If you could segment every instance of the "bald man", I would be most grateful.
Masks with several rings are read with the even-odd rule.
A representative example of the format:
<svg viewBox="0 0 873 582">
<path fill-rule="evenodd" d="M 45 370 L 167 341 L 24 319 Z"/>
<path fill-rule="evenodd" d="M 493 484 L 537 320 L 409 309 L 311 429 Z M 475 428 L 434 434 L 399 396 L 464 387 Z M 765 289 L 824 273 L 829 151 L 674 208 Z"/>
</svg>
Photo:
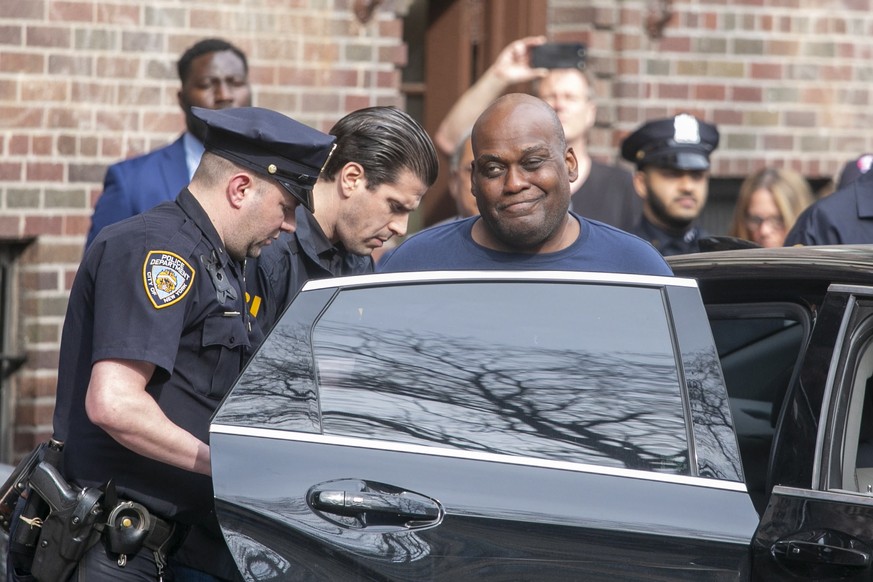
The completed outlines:
<svg viewBox="0 0 873 582">
<path fill-rule="evenodd" d="M 570 210 L 571 185 L 578 175 L 578 161 L 572 148 L 567 145 L 561 122 L 554 110 L 542 99 L 515 92 L 495 100 L 474 123 L 472 134 L 472 190 L 480 215 L 425 230 L 411 237 L 378 265 L 381 271 L 497 269 L 564 270 L 635 273 L 668 276 L 673 274 L 662 257 L 650 244 L 617 228 L 584 218 Z"/>
<path fill-rule="evenodd" d="M 491 103 L 516 83 L 534 82 L 533 93 L 545 101 L 555 110 L 562 125 L 567 143 L 573 148 L 577 159 L 577 173 L 571 184 L 571 209 L 587 217 L 631 232 L 642 214 L 643 202 L 636 193 L 630 172 L 617 166 L 599 162 L 591 157 L 588 151 L 588 136 L 596 121 L 597 111 L 593 78 L 587 69 L 567 68 L 533 68 L 531 64 L 531 50 L 547 42 L 545 37 L 535 36 L 516 40 L 503 49 L 494 62 L 472 86 L 457 100 L 434 134 L 434 142 L 447 156 L 463 134 L 469 131 L 479 114 Z"/>
</svg>

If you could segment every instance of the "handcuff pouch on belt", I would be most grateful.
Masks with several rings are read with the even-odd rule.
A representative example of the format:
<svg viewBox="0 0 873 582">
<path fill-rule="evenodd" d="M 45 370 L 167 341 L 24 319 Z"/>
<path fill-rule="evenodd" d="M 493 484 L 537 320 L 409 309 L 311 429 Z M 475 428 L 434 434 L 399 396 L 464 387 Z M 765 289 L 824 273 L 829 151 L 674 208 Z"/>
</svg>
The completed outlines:
<svg viewBox="0 0 873 582">
<path fill-rule="evenodd" d="M 118 563 L 121 568 L 125 565 L 128 557 L 136 554 L 144 547 L 152 551 L 160 579 L 164 569 L 168 552 L 173 549 L 171 545 L 178 541 L 176 525 L 150 513 L 148 509 L 139 503 L 128 501 L 123 501 L 113 505 L 105 524 L 104 539 L 107 549 L 112 553 L 118 555 Z"/>
</svg>

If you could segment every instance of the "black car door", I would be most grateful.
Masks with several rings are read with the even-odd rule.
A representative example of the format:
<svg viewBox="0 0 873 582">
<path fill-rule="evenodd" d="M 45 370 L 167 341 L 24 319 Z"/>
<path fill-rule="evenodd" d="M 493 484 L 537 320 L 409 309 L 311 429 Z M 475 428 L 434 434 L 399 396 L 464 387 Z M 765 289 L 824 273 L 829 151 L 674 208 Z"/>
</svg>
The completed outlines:
<svg viewBox="0 0 873 582">
<path fill-rule="evenodd" d="M 778 424 L 771 465 L 772 495 L 753 542 L 753 571 L 755 580 L 872 580 L 871 559 L 873 552 L 873 379 L 873 288 L 833 285 L 818 314 L 814 332 L 801 369 L 800 377 L 790 390 Z"/>
<path fill-rule="evenodd" d="M 210 432 L 217 509 L 227 540 L 246 579 L 321 580 L 734 580 L 747 574 L 748 544 L 758 520 L 746 491 L 724 385 L 706 316 L 694 282 L 680 279 L 574 274 L 494 274 L 374 276 L 309 284 L 284 315 L 220 409 Z"/>
</svg>

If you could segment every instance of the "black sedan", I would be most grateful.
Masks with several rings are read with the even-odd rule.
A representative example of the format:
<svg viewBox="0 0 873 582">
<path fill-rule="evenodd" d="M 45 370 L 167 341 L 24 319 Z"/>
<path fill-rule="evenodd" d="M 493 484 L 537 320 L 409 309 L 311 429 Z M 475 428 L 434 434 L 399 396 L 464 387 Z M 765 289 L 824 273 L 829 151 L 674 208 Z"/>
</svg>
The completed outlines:
<svg viewBox="0 0 873 582">
<path fill-rule="evenodd" d="M 873 371 L 873 248 L 742 250 L 671 258 L 676 278 L 565 272 L 446 272 L 386 274 L 309 282 L 274 328 L 214 417 L 210 431 L 216 504 L 226 539 L 246 580 L 870 580 L 873 531 L 873 414 L 866 384 Z"/>
</svg>

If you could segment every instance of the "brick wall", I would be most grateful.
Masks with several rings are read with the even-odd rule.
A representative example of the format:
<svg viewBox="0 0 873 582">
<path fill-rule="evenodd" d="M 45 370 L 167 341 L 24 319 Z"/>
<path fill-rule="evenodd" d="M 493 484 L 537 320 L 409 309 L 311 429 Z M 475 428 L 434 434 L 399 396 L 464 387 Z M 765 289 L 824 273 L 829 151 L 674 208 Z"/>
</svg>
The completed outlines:
<svg viewBox="0 0 873 582">
<path fill-rule="evenodd" d="M 352 0 L 98 0 L 91 1 L 1 0 L 0 11 L 0 239 L 36 238 L 20 260 L 15 345 L 28 356 L 27 364 L 11 381 L 15 434 L 0 434 L 0 461 L 9 461 L 49 433 L 60 335 L 69 287 L 79 262 L 90 215 L 107 164 L 170 142 L 184 127 L 176 101 L 175 60 L 184 49 L 202 36 L 223 36 L 240 45 L 250 57 L 255 105 L 275 108 L 322 130 L 347 111 L 375 104 L 401 104 L 399 69 L 406 59 L 399 16 L 411 0 L 383 1 L 366 25 L 355 19 Z M 688 110 L 720 125 L 722 144 L 714 158 L 714 176 L 739 178 L 762 164 L 789 165 L 811 178 L 832 176 L 846 160 L 873 148 L 869 108 L 873 74 L 873 0 L 548 0 L 549 34 L 555 40 L 581 40 L 589 45 L 600 105 L 591 151 L 600 159 L 614 159 L 620 138 L 648 118 Z M 646 23 L 657 18 L 657 8 L 670 4 L 673 13 L 658 39 L 646 34 Z"/>
<path fill-rule="evenodd" d="M 550 36 L 589 43 L 592 67 L 598 76 L 599 126 L 592 139 L 592 151 L 600 157 L 614 158 L 619 140 L 645 120 L 687 110 L 719 125 L 723 142 L 714 158 L 713 174 L 722 177 L 741 177 L 763 165 L 788 165 L 810 178 L 827 178 L 837 173 L 845 161 L 873 148 L 870 105 L 873 86 L 873 0 L 598 0 L 550 0 Z M 670 4 L 673 11 L 660 39 L 646 35 L 646 23 L 657 19 L 659 6 Z"/>
<path fill-rule="evenodd" d="M 221 36 L 240 46 L 249 56 L 255 105 L 272 108 L 326 131 L 338 117 L 354 109 L 374 105 L 403 105 L 399 90 L 399 68 L 405 60 L 401 21 L 394 2 L 383 2 L 370 21 L 362 23 L 355 17 L 351 0 L 185 0 L 61 1 L 47 0 L 3 0 L 0 9 L 0 240 L 37 238 L 22 255 L 18 268 L 17 311 L 13 351 L 26 353 L 27 365 L 12 377 L 5 404 L 16 428 L 0 435 L 0 461 L 10 462 L 50 433 L 60 335 L 70 286 L 79 262 L 93 204 L 100 193 L 105 168 L 110 163 L 171 142 L 185 127 L 177 102 L 176 58 L 192 43 L 207 36 Z"/>
</svg>

